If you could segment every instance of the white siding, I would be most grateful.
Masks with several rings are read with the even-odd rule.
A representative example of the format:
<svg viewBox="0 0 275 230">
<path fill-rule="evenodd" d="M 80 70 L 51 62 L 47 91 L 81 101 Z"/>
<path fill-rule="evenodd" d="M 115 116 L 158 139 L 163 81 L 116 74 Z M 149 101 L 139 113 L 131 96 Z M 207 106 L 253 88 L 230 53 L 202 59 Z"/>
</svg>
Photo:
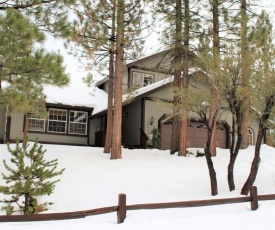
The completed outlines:
<svg viewBox="0 0 275 230">
<path fill-rule="evenodd" d="M 151 133 L 151 132 L 154 128 L 158 128 L 158 122 L 161 117 L 165 114 L 172 114 L 172 109 L 171 104 L 169 104 L 162 102 L 147 100 L 145 102 L 145 112 L 144 123 L 145 121 L 144 128 L 146 130 L 144 130 L 148 137 L 150 137 Z M 152 116 L 154 120 L 154 121 L 152 125 L 150 123 Z"/>
<path fill-rule="evenodd" d="M 30 141 L 34 141 L 37 137 L 38 138 L 40 142 L 58 143 L 63 144 L 88 145 L 87 144 L 87 137 L 79 136 L 64 135 L 56 134 L 33 133 L 32 133 L 28 133 L 28 137 Z M 23 130 L 24 118 L 24 114 L 19 112 L 16 112 L 12 114 L 11 121 L 10 140 L 14 140 L 17 138 L 21 140 L 23 139 Z"/>
</svg>

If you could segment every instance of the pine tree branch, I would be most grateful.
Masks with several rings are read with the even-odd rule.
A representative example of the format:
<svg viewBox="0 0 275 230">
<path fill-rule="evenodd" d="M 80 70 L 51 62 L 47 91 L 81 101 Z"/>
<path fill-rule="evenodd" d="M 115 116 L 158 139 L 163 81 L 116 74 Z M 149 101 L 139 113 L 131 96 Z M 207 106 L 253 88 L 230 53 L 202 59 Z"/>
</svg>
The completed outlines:
<svg viewBox="0 0 275 230">
<path fill-rule="evenodd" d="M 38 5 L 52 3 L 52 2 L 56 2 L 58 0 L 42 0 L 44 1 L 30 3 L 28 4 L 23 4 L 19 5 L 15 4 L 7 4 L 8 1 L 0 3 L 0 5 L 5 5 L 5 4 L 8 6 L 0 6 L 0 10 L 15 9 L 24 9 L 33 7 Z"/>
</svg>

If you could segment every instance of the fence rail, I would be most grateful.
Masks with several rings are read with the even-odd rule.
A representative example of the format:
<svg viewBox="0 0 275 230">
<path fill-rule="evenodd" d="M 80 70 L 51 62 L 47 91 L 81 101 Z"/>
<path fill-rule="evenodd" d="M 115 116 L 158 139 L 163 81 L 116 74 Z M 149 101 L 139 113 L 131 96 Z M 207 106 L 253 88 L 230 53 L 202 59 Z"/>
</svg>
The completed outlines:
<svg viewBox="0 0 275 230">
<path fill-rule="evenodd" d="M 257 210 L 259 200 L 275 200 L 275 194 L 263 195 L 257 195 L 257 187 L 252 186 L 250 190 L 250 196 L 244 197 L 229 198 L 217 199 L 204 200 L 186 201 L 179 202 L 161 203 L 142 204 L 126 205 L 126 194 L 119 194 L 118 202 L 118 206 L 113 206 L 95 209 L 81 211 L 60 213 L 52 213 L 33 215 L 18 215 L 4 216 L 0 216 L 0 222 L 13 222 L 36 221 L 41 221 L 60 220 L 73 219 L 84 218 L 87 216 L 89 216 L 110 213 L 111 212 L 117 212 L 117 223 L 123 223 L 125 219 L 127 214 L 127 210 L 153 209 L 179 208 L 190 207 L 195 207 L 217 205 L 238 203 L 249 202 L 251 203 L 251 210 Z"/>
</svg>

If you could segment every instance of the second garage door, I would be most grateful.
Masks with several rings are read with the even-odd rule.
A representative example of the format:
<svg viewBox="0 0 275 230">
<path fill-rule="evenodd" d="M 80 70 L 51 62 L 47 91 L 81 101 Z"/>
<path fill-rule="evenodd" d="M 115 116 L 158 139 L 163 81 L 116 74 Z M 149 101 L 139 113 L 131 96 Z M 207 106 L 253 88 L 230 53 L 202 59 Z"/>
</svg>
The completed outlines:
<svg viewBox="0 0 275 230">
<path fill-rule="evenodd" d="M 207 138 L 207 130 L 205 126 L 202 122 L 197 121 L 193 121 L 188 124 L 187 135 L 187 147 L 193 147 L 202 148 L 205 146 Z M 161 124 L 160 132 L 161 130 L 161 149 L 166 150 L 170 149 L 171 141 L 172 128 L 172 124 L 169 122 Z M 217 147 L 224 148 L 226 148 L 227 131 L 225 126 L 223 125 L 219 125 L 217 129 L 216 141 Z"/>
</svg>

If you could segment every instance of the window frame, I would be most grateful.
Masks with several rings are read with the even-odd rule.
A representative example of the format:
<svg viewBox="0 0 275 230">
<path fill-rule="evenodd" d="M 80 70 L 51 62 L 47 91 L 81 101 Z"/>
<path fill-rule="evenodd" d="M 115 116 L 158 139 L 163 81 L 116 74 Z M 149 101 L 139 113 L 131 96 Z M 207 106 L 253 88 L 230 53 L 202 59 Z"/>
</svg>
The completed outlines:
<svg viewBox="0 0 275 230">
<path fill-rule="evenodd" d="M 48 115 L 46 115 L 44 119 L 39 118 L 39 116 L 35 117 L 36 115 L 33 117 L 28 116 L 28 121 L 30 125 L 30 119 L 37 120 L 44 120 L 44 131 L 40 130 L 31 130 L 29 124 L 28 127 L 28 132 L 31 133 L 38 133 L 44 135 L 46 134 L 51 135 L 73 136 L 86 137 L 89 135 L 89 120 L 90 110 L 80 107 L 71 108 L 69 107 L 64 107 L 47 106 L 47 111 Z M 65 128 L 65 132 L 61 132 L 53 131 L 48 130 L 49 125 L 51 120 L 49 119 L 50 111 L 53 110 L 59 110 L 66 111 L 66 121 Z M 78 112 L 84 114 L 86 114 L 86 120 L 85 118 L 86 123 L 81 123 L 85 125 L 85 134 L 83 133 L 75 133 L 70 131 L 70 112 L 74 112 L 72 111 Z M 24 133 L 25 125 L 25 121 L 26 123 L 25 116 L 24 115 L 23 122 L 23 131 Z M 65 121 L 61 121 L 61 122 L 65 122 Z M 30 114 L 32 113 L 27 113 Z"/>
<path fill-rule="evenodd" d="M 145 87 L 154 83 L 155 83 L 155 74 L 150 73 L 148 72 L 132 71 L 132 86 L 135 87 L 135 86 L 138 87 Z M 139 77 L 134 75 L 137 74 L 143 75 L 138 78 L 141 78 L 140 83 L 142 83 L 142 85 L 138 83 L 139 84 L 135 84 L 135 80 L 134 79 Z M 153 81 L 149 84 L 146 84 L 145 86 L 145 79 L 147 78 L 151 78 L 152 80 Z"/>
<path fill-rule="evenodd" d="M 68 110 L 63 109 L 49 108 L 48 112 L 47 127 L 47 132 L 49 133 L 53 133 L 66 134 L 67 132 L 67 128 L 68 124 L 67 126 L 68 116 Z M 50 126 L 50 122 L 54 122 L 65 123 L 65 130 L 64 132 L 60 131 L 61 132 L 55 131 L 50 131 L 49 128 Z M 50 119 L 51 114 L 50 113 L 51 109 L 53 111 L 62 111 L 66 113 L 66 120 L 64 121 L 56 119 Z M 63 116 L 64 117 L 63 113 L 61 116 Z M 54 113 L 53 116 L 55 115 L 56 116 Z"/>
<path fill-rule="evenodd" d="M 29 113 L 28 116 L 28 131 L 33 132 L 45 132 L 46 130 L 46 120 L 45 118 L 41 118 L 41 116 L 36 116 L 32 113 Z M 32 120 L 33 121 L 38 121 L 36 122 L 43 121 L 43 130 L 31 129 L 31 124 L 34 124 L 30 121 Z"/>
<path fill-rule="evenodd" d="M 72 135 L 87 135 L 88 121 L 88 112 L 86 111 L 73 110 L 69 110 L 69 119 L 68 130 L 68 134 Z M 86 122 L 85 123 L 83 122 L 72 122 L 71 119 L 71 115 L 72 111 L 74 113 L 82 113 L 82 116 L 85 115 Z M 85 125 L 85 132 L 84 134 L 82 133 L 75 133 L 71 132 L 71 124 L 80 124 Z"/>
<path fill-rule="evenodd" d="M 248 130 L 248 135 L 249 145 L 254 145 L 254 130 L 253 129 L 249 127 Z"/>
</svg>

